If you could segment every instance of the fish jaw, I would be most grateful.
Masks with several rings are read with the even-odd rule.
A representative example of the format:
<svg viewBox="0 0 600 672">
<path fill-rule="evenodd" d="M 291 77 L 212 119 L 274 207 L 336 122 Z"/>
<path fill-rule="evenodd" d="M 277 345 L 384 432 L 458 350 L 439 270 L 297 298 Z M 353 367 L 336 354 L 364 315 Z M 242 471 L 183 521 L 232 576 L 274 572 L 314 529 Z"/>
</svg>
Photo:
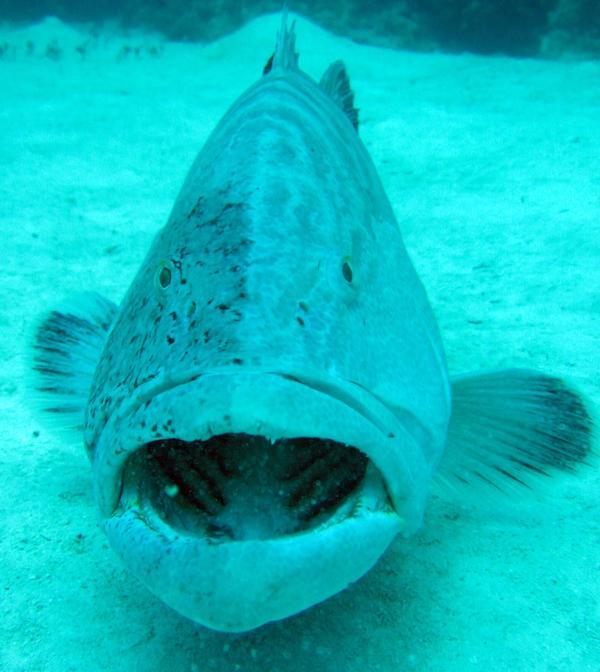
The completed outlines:
<svg viewBox="0 0 600 672">
<path fill-rule="evenodd" d="M 159 598 L 184 616 L 211 629 L 226 632 L 242 632 L 256 628 L 268 622 L 283 619 L 304 610 L 344 589 L 372 567 L 401 529 L 401 521 L 397 515 L 389 511 L 373 511 L 303 533 L 268 539 L 221 542 L 216 544 L 205 538 L 180 535 L 160 520 L 148 521 L 132 508 L 107 519 L 105 529 L 112 546 L 130 570 Z"/>
<path fill-rule="evenodd" d="M 255 372 L 213 372 L 173 386 L 140 402 L 130 413 L 110 419 L 95 449 L 94 480 L 97 501 L 108 540 L 127 566 L 158 597 L 184 615 L 211 628 L 224 631 L 245 631 L 299 612 L 347 587 L 370 569 L 398 533 L 410 533 L 420 525 L 430 474 L 417 441 L 381 402 L 356 386 L 311 378 L 300 379 L 290 374 Z M 231 443 L 248 441 L 247 448 L 236 446 L 224 458 L 249 463 L 253 451 L 278 468 L 280 459 L 289 460 L 284 469 L 295 471 L 294 462 L 321 444 L 340 458 L 341 466 L 331 466 L 347 484 L 350 469 L 359 474 L 338 502 L 334 491 L 336 474 L 326 469 L 322 480 L 332 481 L 333 501 L 315 515 L 293 502 L 289 515 L 277 497 L 294 500 L 293 486 L 286 477 L 279 479 L 255 471 L 243 482 L 225 476 L 230 466 L 222 467 L 217 486 L 224 494 L 209 496 L 206 509 L 194 519 L 169 501 L 187 478 L 177 455 L 195 450 L 194 445 L 214 446 L 226 439 Z M 172 451 L 174 463 L 166 467 L 156 485 L 148 462 L 164 464 L 166 451 Z M 253 509 L 257 523 L 246 520 Z M 260 489 L 255 483 L 265 478 Z"/>
</svg>

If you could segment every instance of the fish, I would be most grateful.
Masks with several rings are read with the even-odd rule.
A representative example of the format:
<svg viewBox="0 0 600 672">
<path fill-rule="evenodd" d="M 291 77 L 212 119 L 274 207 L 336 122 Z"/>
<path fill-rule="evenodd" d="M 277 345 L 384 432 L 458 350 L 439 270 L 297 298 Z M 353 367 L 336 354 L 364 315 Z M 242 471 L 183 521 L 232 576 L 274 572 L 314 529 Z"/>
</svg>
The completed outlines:
<svg viewBox="0 0 600 672">
<path fill-rule="evenodd" d="M 493 370 L 450 376 L 437 323 L 424 287 L 410 260 L 391 204 L 359 132 L 359 116 L 347 71 L 341 60 L 331 64 L 318 83 L 300 69 L 295 30 L 284 10 L 274 52 L 257 81 L 235 101 L 211 133 L 191 167 L 165 226 L 159 231 L 119 307 L 94 291 L 78 295 L 38 318 L 31 343 L 32 403 L 57 424 L 82 437 L 91 465 L 94 497 L 101 526 L 125 567 L 162 601 L 192 621 L 217 631 L 242 632 L 295 615 L 347 588 L 371 569 L 397 536 L 410 537 L 420 528 L 431 490 L 505 493 L 535 487 L 535 480 L 588 463 L 593 452 L 594 423 L 586 401 L 574 387 L 555 375 L 524 369 Z"/>
</svg>

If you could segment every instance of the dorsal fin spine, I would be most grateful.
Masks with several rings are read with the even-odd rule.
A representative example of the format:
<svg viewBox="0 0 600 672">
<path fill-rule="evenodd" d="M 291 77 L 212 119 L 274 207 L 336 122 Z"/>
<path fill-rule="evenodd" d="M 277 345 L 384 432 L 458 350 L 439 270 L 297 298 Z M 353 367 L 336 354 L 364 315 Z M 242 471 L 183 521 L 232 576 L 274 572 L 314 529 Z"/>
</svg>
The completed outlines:
<svg viewBox="0 0 600 672">
<path fill-rule="evenodd" d="M 280 29 L 278 33 L 276 46 L 272 62 L 272 70 L 282 69 L 285 70 L 297 70 L 299 56 L 295 49 L 295 20 L 288 29 L 287 21 L 288 10 L 286 5 L 282 12 L 282 16 Z"/>
</svg>

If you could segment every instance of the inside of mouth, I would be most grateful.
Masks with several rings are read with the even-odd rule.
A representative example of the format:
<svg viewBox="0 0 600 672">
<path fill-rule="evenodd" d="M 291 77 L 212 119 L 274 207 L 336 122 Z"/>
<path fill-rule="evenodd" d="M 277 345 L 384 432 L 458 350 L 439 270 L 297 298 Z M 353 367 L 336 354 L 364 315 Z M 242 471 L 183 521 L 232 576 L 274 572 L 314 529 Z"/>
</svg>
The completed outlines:
<svg viewBox="0 0 600 672">
<path fill-rule="evenodd" d="M 368 481 L 372 481 L 374 469 L 366 455 L 357 449 L 334 441 L 312 438 L 281 439 L 273 442 L 262 436 L 243 434 L 222 434 L 209 439 L 188 442 L 177 439 L 160 440 L 146 444 L 130 456 L 125 467 L 120 507 L 136 506 L 140 514 L 149 519 L 158 517 L 170 527 L 183 533 L 225 540 L 267 539 L 303 532 L 353 514 L 364 504 L 362 494 Z M 378 488 L 383 491 L 381 480 L 377 474 Z"/>
</svg>

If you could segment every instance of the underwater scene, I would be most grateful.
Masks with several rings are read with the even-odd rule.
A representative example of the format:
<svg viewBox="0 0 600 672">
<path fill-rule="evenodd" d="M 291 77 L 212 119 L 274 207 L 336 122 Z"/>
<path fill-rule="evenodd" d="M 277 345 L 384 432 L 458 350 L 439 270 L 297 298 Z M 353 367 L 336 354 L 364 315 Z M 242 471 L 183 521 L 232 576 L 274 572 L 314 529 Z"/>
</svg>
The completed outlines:
<svg viewBox="0 0 600 672">
<path fill-rule="evenodd" d="M 1 672 L 264 672 L 463 672 L 598 672 L 600 668 L 600 479 L 598 448 L 600 305 L 600 4 L 595 0 L 409 0 L 187 1 L 4 0 L 0 8 L 0 233 L 6 273 L 0 292 L 0 474 Z"/>
</svg>

